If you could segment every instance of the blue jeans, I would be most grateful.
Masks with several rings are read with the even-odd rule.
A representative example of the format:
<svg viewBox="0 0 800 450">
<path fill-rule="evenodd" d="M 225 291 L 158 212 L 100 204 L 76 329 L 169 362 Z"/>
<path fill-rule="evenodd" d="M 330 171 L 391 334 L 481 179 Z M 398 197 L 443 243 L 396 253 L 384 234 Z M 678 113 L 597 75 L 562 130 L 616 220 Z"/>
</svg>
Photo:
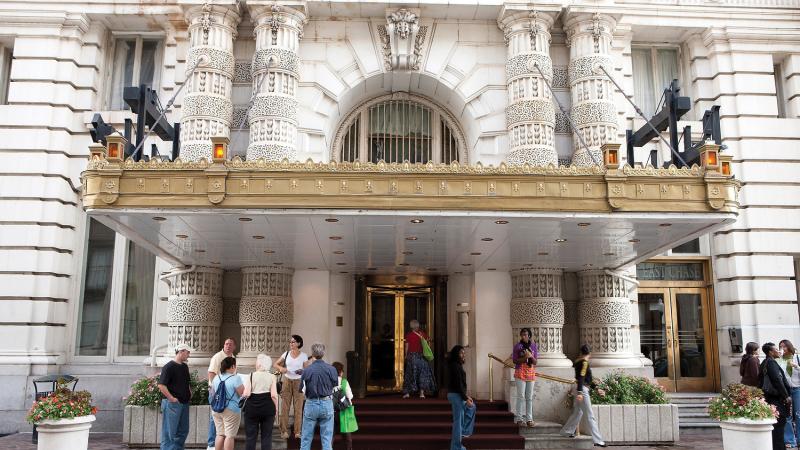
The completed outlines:
<svg viewBox="0 0 800 450">
<path fill-rule="evenodd" d="M 316 424 L 319 423 L 322 446 L 322 450 L 332 450 L 333 429 L 334 415 L 333 404 L 331 399 L 306 399 L 303 414 L 301 441 L 300 450 L 310 450 Z"/>
<path fill-rule="evenodd" d="M 183 450 L 185 442 L 189 432 L 189 404 L 183 404 L 178 402 L 172 403 L 165 399 L 162 399 L 162 407 L 163 419 L 160 450 Z"/>
<path fill-rule="evenodd" d="M 216 428 L 213 419 L 213 417 L 210 413 L 209 418 L 209 424 L 207 444 L 208 447 L 215 447 L 216 433 Z M 209 406 L 212 402 L 212 394 L 210 389 L 209 391 Z"/>
<path fill-rule="evenodd" d="M 476 409 L 474 405 L 470 408 L 466 406 L 466 402 L 462 399 L 460 394 L 454 393 L 448 393 L 447 398 L 451 404 L 453 417 L 452 432 L 450 450 L 467 450 L 461 443 L 463 437 L 473 435 Z"/>
<path fill-rule="evenodd" d="M 800 442 L 800 414 L 798 414 L 798 408 L 800 408 L 800 387 L 791 387 L 792 409 L 791 407 L 792 413 L 791 417 L 788 417 L 784 428 L 784 443 L 796 447 L 798 442 Z"/>
</svg>

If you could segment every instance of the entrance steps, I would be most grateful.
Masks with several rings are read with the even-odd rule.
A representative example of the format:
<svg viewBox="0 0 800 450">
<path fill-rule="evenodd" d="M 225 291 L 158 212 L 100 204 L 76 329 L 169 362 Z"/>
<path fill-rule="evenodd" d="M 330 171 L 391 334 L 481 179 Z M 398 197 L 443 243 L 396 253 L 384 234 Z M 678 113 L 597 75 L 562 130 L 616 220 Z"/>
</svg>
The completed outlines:
<svg viewBox="0 0 800 450">
<path fill-rule="evenodd" d="M 419 399 L 402 399 L 398 396 L 383 396 L 355 400 L 359 431 L 352 435 L 353 450 L 441 450 L 449 448 L 451 432 L 451 410 L 448 400 L 435 398 Z M 471 437 L 464 439 L 463 443 L 468 449 L 501 450 L 524 449 L 592 449 L 591 437 L 586 436 L 570 438 L 558 435 L 561 424 L 549 422 L 538 422 L 534 428 L 521 428 L 513 423 L 513 415 L 508 412 L 508 403 L 503 401 L 477 401 L 478 408 L 474 433 Z M 273 434 L 273 449 L 299 449 L 299 439 L 291 438 L 287 441 L 280 439 L 276 427 Z M 345 444 L 340 434 L 334 433 L 334 450 L 345 450 Z M 244 449 L 244 426 L 242 423 L 236 445 L 237 450 Z M 311 449 L 321 448 L 317 429 Z"/>
<path fill-rule="evenodd" d="M 707 408 L 709 400 L 718 397 L 719 393 L 669 393 L 670 402 L 678 406 L 679 416 L 679 427 L 683 429 L 686 428 L 715 428 L 719 427 L 719 422 L 709 416 Z"/>
</svg>

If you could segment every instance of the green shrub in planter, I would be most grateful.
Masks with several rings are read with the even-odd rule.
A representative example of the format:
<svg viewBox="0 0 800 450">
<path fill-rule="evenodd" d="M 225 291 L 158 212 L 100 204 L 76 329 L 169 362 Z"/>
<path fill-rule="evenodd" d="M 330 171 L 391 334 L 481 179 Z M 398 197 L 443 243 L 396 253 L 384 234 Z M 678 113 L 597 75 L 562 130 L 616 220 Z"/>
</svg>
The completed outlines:
<svg viewBox="0 0 800 450">
<path fill-rule="evenodd" d="M 606 375 L 592 388 L 590 392 L 592 404 L 596 405 L 621 404 L 667 404 L 668 400 L 663 387 L 654 380 L 649 379 L 645 377 L 633 376 L 620 371 L 616 371 Z"/>
<path fill-rule="evenodd" d="M 737 383 L 732 383 L 723 389 L 721 395 L 709 402 L 708 410 L 711 417 L 721 421 L 739 418 L 753 420 L 759 420 L 772 419 L 777 417 L 778 413 L 775 407 L 766 403 L 761 389 Z"/>
<path fill-rule="evenodd" d="M 126 405 L 159 408 L 164 397 L 158 388 L 159 375 L 153 375 L 155 376 L 142 378 L 133 383 L 127 397 L 123 398 Z M 200 379 L 196 371 L 190 373 L 190 385 L 192 396 L 190 402 L 191 405 L 204 405 L 208 404 L 208 381 L 205 379 Z"/>
</svg>

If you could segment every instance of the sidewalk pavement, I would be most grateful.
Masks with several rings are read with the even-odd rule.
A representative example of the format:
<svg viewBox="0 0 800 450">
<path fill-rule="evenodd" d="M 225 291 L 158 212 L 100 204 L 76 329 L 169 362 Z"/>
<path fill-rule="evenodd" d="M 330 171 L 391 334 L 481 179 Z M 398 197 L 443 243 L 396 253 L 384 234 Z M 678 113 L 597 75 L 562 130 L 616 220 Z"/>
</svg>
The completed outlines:
<svg viewBox="0 0 800 450">
<path fill-rule="evenodd" d="M 721 431 L 717 428 L 699 429 L 681 430 L 681 441 L 679 445 L 673 446 L 617 446 L 609 447 L 618 450 L 722 450 Z M 90 433 L 89 450 L 120 450 L 129 448 L 121 443 L 121 434 L 117 433 Z M 31 444 L 31 433 L 21 433 L 2 437 L 0 437 L 0 450 L 36 450 L 36 445 Z"/>
</svg>

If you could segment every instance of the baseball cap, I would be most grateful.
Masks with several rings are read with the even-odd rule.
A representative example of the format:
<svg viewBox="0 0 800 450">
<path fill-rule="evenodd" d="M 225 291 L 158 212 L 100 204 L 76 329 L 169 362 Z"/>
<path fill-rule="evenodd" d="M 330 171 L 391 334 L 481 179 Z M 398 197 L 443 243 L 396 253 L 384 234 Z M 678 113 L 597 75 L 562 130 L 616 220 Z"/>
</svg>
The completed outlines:
<svg viewBox="0 0 800 450">
<path fill-rule="evenodd" d="M 183 344 L 178 344 L 175 348 L 175 353 L 177 353 L 184 350 L 191 352 L 192 352 L 192 349 L 186 344 L 181 343 Z"/>
</svg>

